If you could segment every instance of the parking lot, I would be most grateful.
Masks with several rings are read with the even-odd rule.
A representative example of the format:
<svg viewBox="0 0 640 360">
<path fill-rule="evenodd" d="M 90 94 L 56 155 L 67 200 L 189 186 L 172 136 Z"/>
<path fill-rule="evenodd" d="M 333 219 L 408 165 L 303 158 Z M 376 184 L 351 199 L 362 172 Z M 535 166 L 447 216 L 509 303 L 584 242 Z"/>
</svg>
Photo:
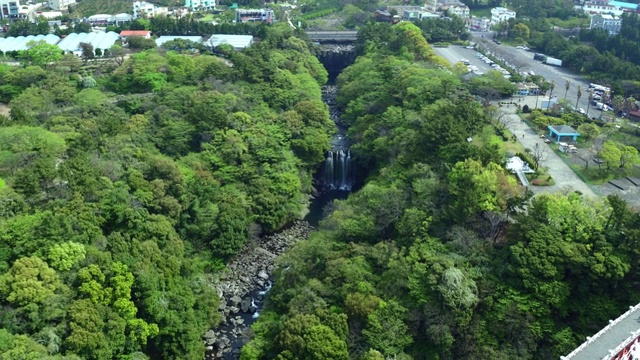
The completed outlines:
<svg viewBox="0 0 640 360">
<path fill-rule="evenodd" d="M 556 85 L 553 93 L 561 99 L 565 97 L 565 86 L 567 79 L 571 83 L 570 88 L 566 96 L 570 103 L 575 105 L 577 97 L 577 88 L 579 84 L 582 88 L 582 94 L 577 107 L 589 111 L 589 117 L 600 117 L 601 111 L 592 106 L 588 106 L 588 92 L 589 82 L 580 76 L 575 74 L 564 68 L 544 64 L 538 60 L 533 60 L 534 52 L 525 50 L 510 46 L 498 45 L 485 39 L 476 34 L 473 34 L 479 36 L 473 39 L 489 49 L 495 57 L 502 58 L 513 65 L 517 66 L 519 71 L 524 72 L 528 72 L 533 71 L 534 74 L 543 76 L 548 81 L 555 81 Z M 451 46 L 447 48 L 434 48 L 436 54 L 443 57 L 452 63 L 458 62 L 462 59 L 468 59 L 472 65 L 476 66 L 482 74 L 492 70 L 490 66 L 479 60 L 475 55 L 477 51 L 460 46 Z"/>
</svg>

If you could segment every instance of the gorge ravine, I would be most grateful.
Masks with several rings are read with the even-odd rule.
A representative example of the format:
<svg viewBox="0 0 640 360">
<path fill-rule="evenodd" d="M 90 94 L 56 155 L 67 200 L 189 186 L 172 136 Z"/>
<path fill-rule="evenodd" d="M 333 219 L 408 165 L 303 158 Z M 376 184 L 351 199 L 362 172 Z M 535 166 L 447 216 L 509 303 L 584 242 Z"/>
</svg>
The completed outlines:
<svg viewBox="0 0 640 360">
<path fill-rule="evenodd" d="M 206 347 L 205 359 L 220 359 L 231 360 L 239 358 L 241 348 L 249 340 L 251 324 L 257 319 L 272 282 L 271 276 L 274 270 L 277 257 L 298 241 L 305 240 L 314 229 L 310 223 L 315 225 L 328 214 L 327 205 L 337 198 L 345 198 L 355 185 L 355 167 L 351 157 L 350 144 L 346 134 L 346 128 L 340 122 L 336 101 L 337 89 L 336 85 L 324 85 L 322 89 L 322 100 L 328 105 L 330 118 L 336 123 L 337 131 L 331 142 L 331 147 L 316 175 L 314 183 L 319 190 L 312 202 L 306 220 L 295 222 L 280 232 L 272 235 L 250 239 L 236 258 L 227 265 L 227 270 L 221 273 L 217 285 L 220 302 L 219 310 L 222 321 L 219 326 L 206 332 L 202 337 Z M 337 75 L 355 60 L 354 46 L 344 47 L 329 46 L 324 48 L 318 56 L 330 73 L 330 83 L 334 82 Z"/>
</svg>

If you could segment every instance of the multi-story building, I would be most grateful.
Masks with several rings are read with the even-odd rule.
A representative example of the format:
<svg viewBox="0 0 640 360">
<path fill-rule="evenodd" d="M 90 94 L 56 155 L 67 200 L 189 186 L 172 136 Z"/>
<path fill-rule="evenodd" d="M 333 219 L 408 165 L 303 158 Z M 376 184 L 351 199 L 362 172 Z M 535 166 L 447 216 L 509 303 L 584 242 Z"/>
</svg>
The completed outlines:
<svg viewBox="0 0 640 360">
<path fill-rule="evenodd" d="M 476 31 L 489 31 L 491 28 L 491 22 L 488 18 L 484 17 L 481 18 L 473 16 L 471 18 L 471 30 Z"/>
<path fill-rule="evenodd" d="M 448 14 L 452 15 L 456 15 L 462 18 L 463 19 L 468 19 L 470 15 L 470 11 L 469 7 L 463 4 L 461 5 L 453 5 L 449 6 L 447 10 Z"/>
<path fill-rule="evenodd" d="M 185 7 L 189 8 L 191 11 L 195 11 L 210 10 L 215 9 L 216 4 L 215 0 L 185 0 Z"/>
<path fill-rule="evenodd" d="M 6 19 L 19 18 L 19 9 L 20 5 L 19 0 L 0 0 L 0 9 L 1 7 L 0 15 L 0 19 L 4 20 Z"/>
<path fill-rule="evenodd" d="M 76 0 L 48 0 L 48 5 L 51 9 L 56 10 L 67 10 L 70 4 L 71 5 L 76 4 Z"/>
<path fill-rule="evenodd" d="M 624 11 L 617 6 L 609 2 L 609 0 L 591 0 L 584 3 L 582 7 L 583 11 L 588 14 L 604 14 L 611 15 L 620 16 Z"/>
<path fill-rule="evenodd" d="M 622 20 L 620 17 L 616 16 L 600 14 L 596 14 L 591 16 L 590 30 L 591 29 L 599 28 L 608 31 L 610 35 L 614 35 L 619 32 L 622 24 Z"/>
<path fill-rule="evenodd" d="M 240 23 L 243 22 L 261 22 L 272 23 L 275 18 L 273 10 L 269 9 L 236 9 L 236 22 Z"/>
<path fill-rule="evenodd" d="M 155 4 L 144 1 L 134 1 L 133 4 L 133 18 L 136 19 L 143 16 L 150 18 L 160 15 L 167 14 L 169 9 L 166 7 L 159 7 Z"/>
<path fill-rule="evenodd" d="M 503 22 L 507 21 L 512 18 L 516 18 L 516 12 L 503 7 L 497 7 L 491 9 L 491 24 L 494 25 Z"/>
</svg>

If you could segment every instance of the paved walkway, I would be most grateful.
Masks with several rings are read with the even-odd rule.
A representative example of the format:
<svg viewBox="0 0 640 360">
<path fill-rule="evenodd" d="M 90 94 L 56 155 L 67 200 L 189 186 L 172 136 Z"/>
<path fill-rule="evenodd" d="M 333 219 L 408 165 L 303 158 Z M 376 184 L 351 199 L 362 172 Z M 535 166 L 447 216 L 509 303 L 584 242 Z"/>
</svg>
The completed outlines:
<svg viewBox="0 0 640 360">
<path fill-rule="evenodd" d="M 533 149 L 537 143 L 547 148 L 546 158 L 541 161 L 541 166 L 547 168 L 547 171 L 553 178 L 556 184 L 552 186 L 528 186 L 535 193 L 555 193 L 559 192 L 566 193 L 574 191 L 578 191 L 586 196 L 593 197 L 597 196 L 590 187 L 581 180 L 574 172 L 549 146 L 556 146 L 553 144 L 545 144 L 543 139 L 540 138 L 538 132 L 528 126 L 516 113 L 516 109 L 513 104 L 508 107 L 501 107 L 500 111 L 506 114 L 512 119 L 509 129 L 517 138 L 520 143 L 526 148 Z M 535 97 L 532 96 L 528 98 L 526 96 L 520 106 L 526 104 L 533 108 L 535 105 Z M 515 98 L 516 103 L 519 98 Z M 543 102 L 540 99 L 539 103 Z"/>
<path fill-rule="evenodd" d="M 610 350 L 614 350 L 632 336 L 632 334 L 640 329 L 640 306 L 637 305 L 621 316 L 573 351 L 572 353 L 560 359 L 567 360 L 597 360 L 605 358 L 610 355 Z"/>
</svg>

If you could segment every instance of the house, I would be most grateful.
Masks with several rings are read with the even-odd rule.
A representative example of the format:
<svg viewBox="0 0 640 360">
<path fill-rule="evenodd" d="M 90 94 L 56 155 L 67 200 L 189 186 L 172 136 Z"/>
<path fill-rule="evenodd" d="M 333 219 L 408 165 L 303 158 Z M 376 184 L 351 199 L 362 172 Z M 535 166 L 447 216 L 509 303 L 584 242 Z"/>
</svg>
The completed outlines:
<svg viewBox="0 0 640 360">
<path fill-rule="evenodd" d="M 512 18 L 516 18 L 516 12 L 503 7 L 496 7 L 491 9 L 491 24 L 493 25 L 498 24 L 502 22 L 505 22 Z"/>
<path fill-rule="evenodd" d="M 49 0 L 48 3 L 48 7 L 54 10 L 67 10 L 70 4 L 71 5 L 76 4 L 76 0 Z"/>
<path fill-rule="evenodd" d="M 640 121 L 640 110 L 635 110 L 633 111 L 629 111 L 627 117 L 629 119 L 636 122 Z"/>
<path fill-rule="evenodd" d="M 15 18 L 19 18 L 19 8 L 20 4 L 18 0 L 0 0 L 0 19 L 2 20 Z"/>
<path fill-rule="evenodd" d="M 97 14 L 90 16 L 87 18 L 83 19 L 83 21 L 87 22 L 93 26 L 106 25 L 108 24 L 112 17 L 112 15 L 108 14 Z"/>
<path fill-rule="evenodd" d="M 134 1 L 133 4 L 133 18 L 136 19 L 140 17 L 145 17 L 149 18 L 170 13 L 167 7 L 160 7 L 152 3 L 144 1 Z"/>
<path fill-rule="evenodd" d="M 147 30 L 124 30 L 120 32 L 120 37 L 125 39 L 129 37 L 142 37 L 146 39 L 152 38 L 151 37 L 151 32 Z"/>
<path fill-rule="evenodd" d="M 591 16 L 590 29 L 600 28 L 606 30 L 611 35 L 616 35 L 620 31 L 622 23 L 622 19 L 617 16 L 598 14 L 596 14 Z"/>
<path fill-rule="evenodd" d="M 491 22 L 488 18 L 484 17 L 480 18 L 473 16 L 471 18 L 471 30 L 476 31 L 483 31 L 481 32 L 489 31 L 491 27 Z"/>
<path fill-rule="evenodd" d="M 438 19 L 442 17 L 442 16 L 436 13 L 430 12 L 421 12 L 418 14 L 418 18 L 419 20 L 428 19 Z"/>
<path fill-rule="evenodd" d="M 236 23 L 249 22 L 261 22 L 272 23 L 275 19 L 274 11 L 270 9 L 236 9 Z"/>
<path fill-rule="evenodd" d="M 205 44 L 207 46 L 213 48 L 225 44 L 231 45 L 235 50 L 241 50 L 247 48 L 251 46 L 253 42 L 253 36 L 249 35 L 237 35 L 217 34 L 213 34 L 210 38 Z"/>
<path fill-rule="evenodd" d="M 577 141 L 577 137 L 581 135 L 574 129 L 570 126 L 564 125 L 549 125 L 548 128 L 550 131 L 548 136 L 555 139 L 559 142 L 566 141 Z"/>
<path fill-rule="evenodd" d="M 211 10 L 215 9 L 216 4 L 214 0 L 185 0 L 185 7 L 189 8 L 190 11 L 196 11 Z"/>
<path fill-rule="evenodd" d="M 447 12 L 450 15 L 456 15 L 463 19 L 465 19 L 469 18 L 470 12 L 470 11 L 469 7 L 463 4 L 461 5 L 452 5 L 448 7 Z"/>
<path fill-rule="evenodd" d="M 409 21 L 414 21 L 419 19 L 419 15 L 422 13 L 419 11 L 411 11 L 407 10 L 402 12 L 402 20 Z"/>
</svg>

